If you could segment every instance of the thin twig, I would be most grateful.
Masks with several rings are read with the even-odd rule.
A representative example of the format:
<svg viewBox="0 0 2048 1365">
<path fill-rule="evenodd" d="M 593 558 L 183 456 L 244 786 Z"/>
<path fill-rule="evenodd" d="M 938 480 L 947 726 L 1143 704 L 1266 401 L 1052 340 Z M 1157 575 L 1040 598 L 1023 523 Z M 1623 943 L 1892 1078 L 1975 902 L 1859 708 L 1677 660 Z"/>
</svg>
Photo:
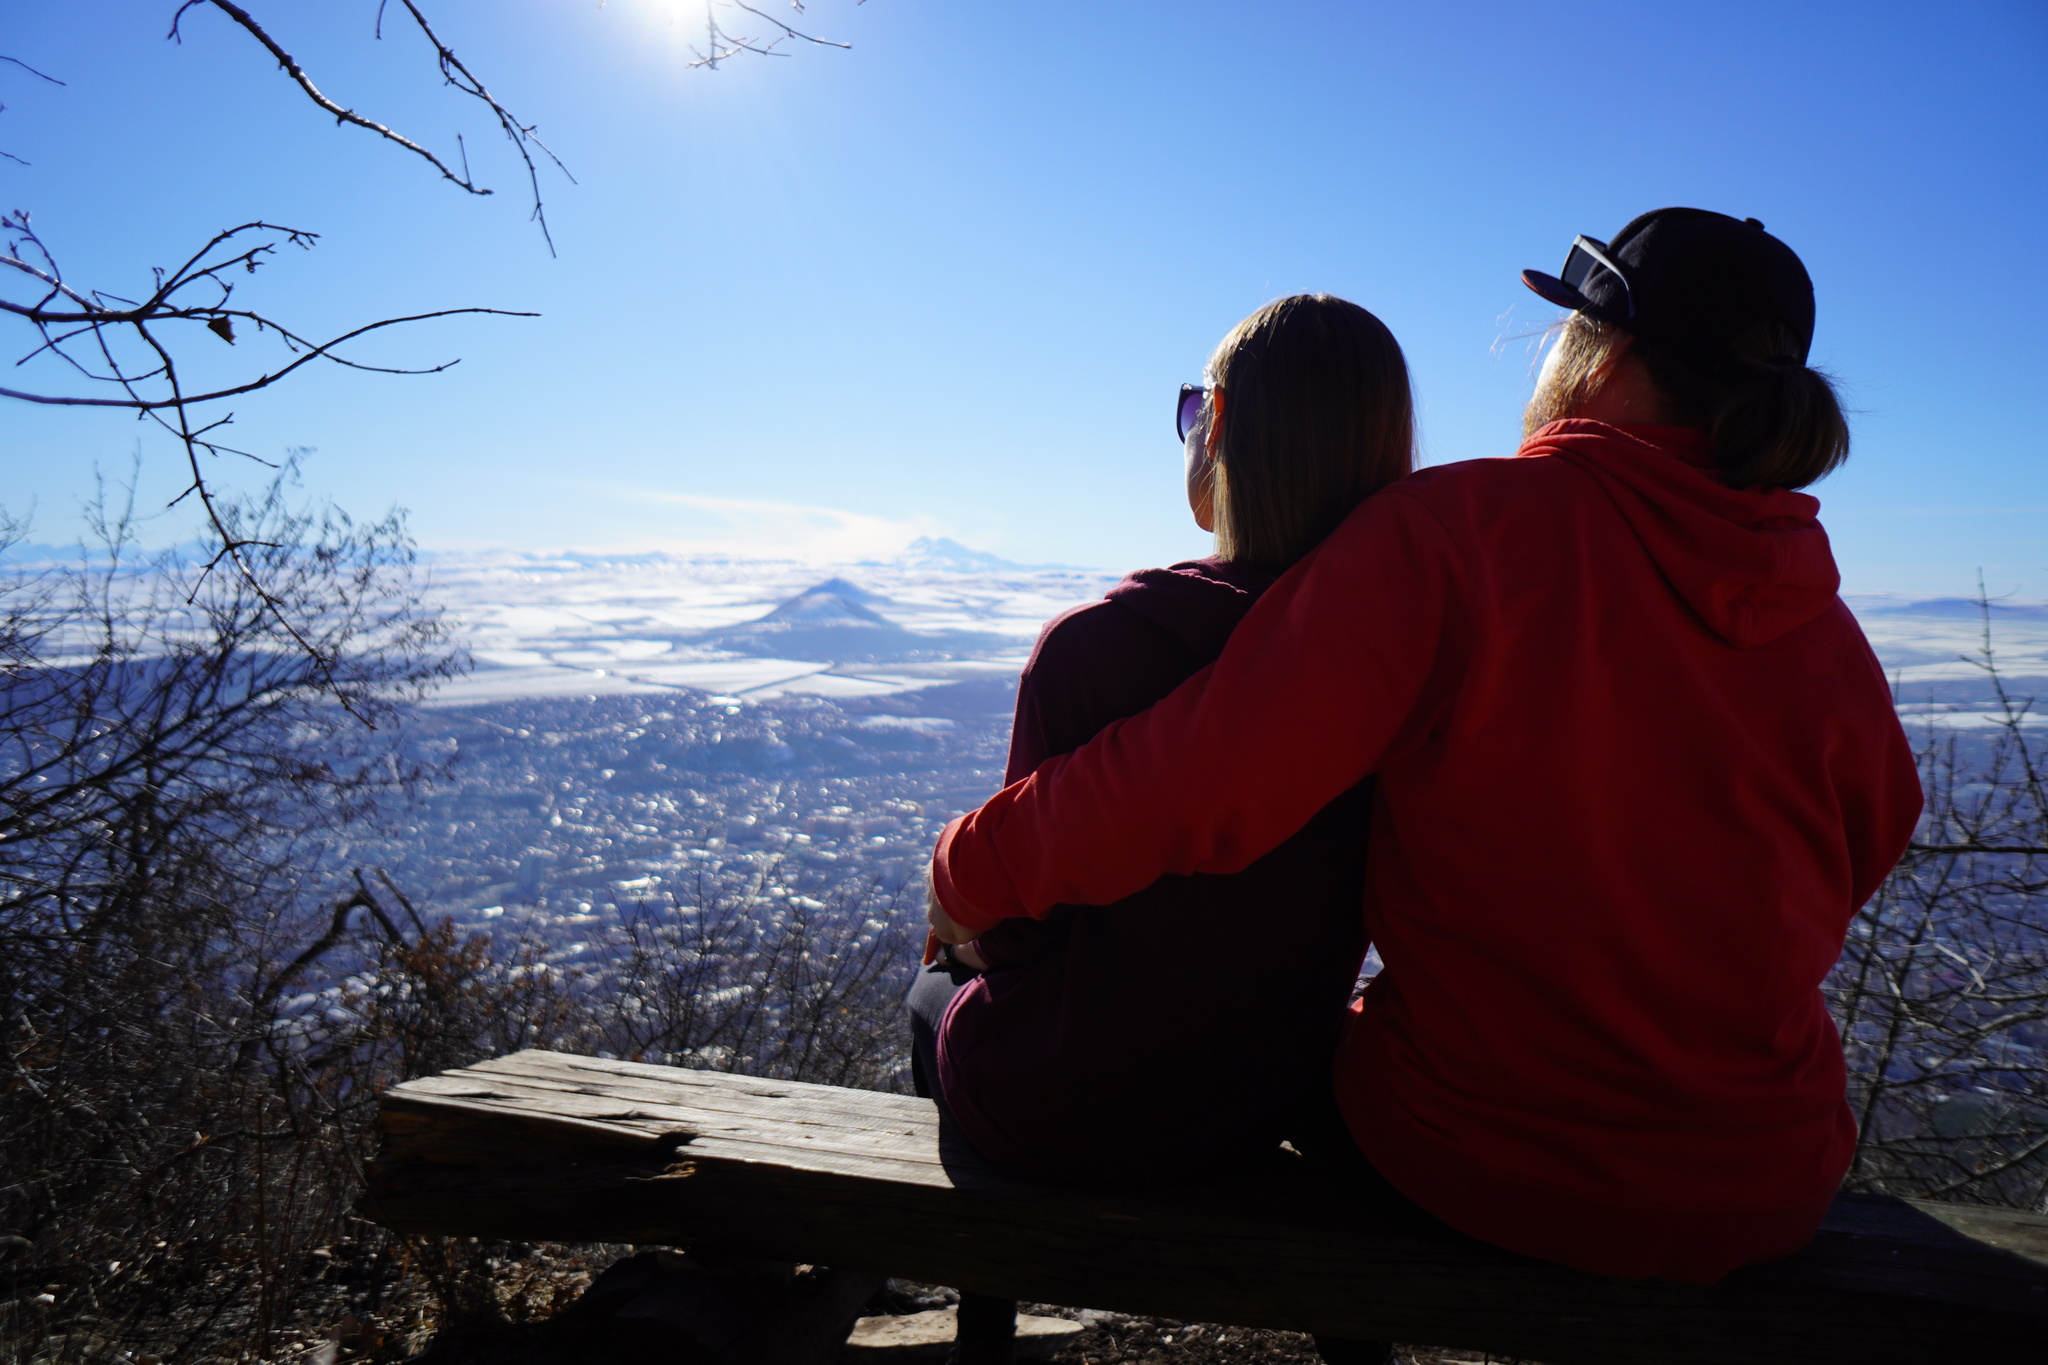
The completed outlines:
<svg viewBox="0 0 2048 1365">
<path fill-rule="evenodd" d="M 66 82 L 50 76 L 15 57 L 0 54 L 0 61 L 14 65 L 47 82 L 60 86 L 65 86 Z M 31 164 L 26 159 L 5 150 L 0 150 L 0 157 L 19 165 L 26 166 Z M 0 104 L 0 111 L 4 111 L 5 106 Z"/>
<path fill-rule="evenodd" d="M 522 123 L 496 99 L 475 75 L 440 38 L 413 0 L 400 0 L 422 33 L 435 48 L 438 64 L 446 83 L 486 105 L 521 158 L 528 174 L 532 200 L 531 218 L 539 226 L 552 256 L 555 249 L 545 216 L 536 163 L 528 146 L 537 147 L 573 185 L 575 179 L 557 154 L 537 137 L 536 125 Z"/>
<path fill-rule="evenodd" d="M 851 50 L 851 44 L 823 38 L 803 32 L 741 0 L 725 0 L 781 30 L 781 35 L 764 42 L 750 36 L 736 36 L 725 31 L 718 22 L 715 0 L 706 0 L 707 52 L 698 52 L 692 47 L 697 59 L 689 63 L 690 68 L 716 68 L 721 61 L 742 53 L 766 57 L 785 57 L 791 54 L 775 50 L 786 41 L 794 40 L 846 50 Z M 804 12 L 802 4 L 792 4 L 798 13 Z"/>
<path fill-rule="evenodd" d="M 1908 846 L 1910 852 L 1947 855 L 1993 854 L 2000 855 L 2048 856 L 2048 846 L 2034 845 L 2002 845 L 1965 842 L 1953 844 L 1931 844 L 1913 843 Z"/>
<path fill-rule="evenodd" d="M 419 375 L 440 373 L 460 363 L 459 359 L 429 367 L 413 368 L 379 367 L 351 361 L 328 354 L 335 347 L 380 328 L 437 318 L 470 314 L 536 318 L 538 313 L 479 307 L 465 307 L 379 320 L 313 346 L 284 368 L 238 385 L 194 395 L 177 395 L 154 400 L 137 398 L 110 399 L 40 394 L 0 387 L 0 397 L 40 404 L 62 406 L 111 407 L 145 411 L 187 406 L 243 395 L 270 386 L 313 360 L 327 359 L 354 369 L 397 375 Z M 174 311 L 146 321 L 191 320 L 191 316 Z M 255 319 L 257 315 L 237 312 L 221 314 L 209 311 L 206 316 L 240 316 Z"/>
<path fill-rule="evenodd" d="M 317 669 L 343 708 L 374 729 L 372 717 L 333 682 L 336 661 L 314 642 L 267 583 L 249 554 L 279 547 L 239 531 L 214 494 L 202 457 L 258 457 L 220 442 L 216 434 L 233 421 L 233 413 L 202 419 L 202 406 L 270 387 L 316 360 L 386 374 L 440 373 L 457 361 L 422 368 L 373 365 L 336 353 L 347 342 L 392 325 L 467 314 L 533 316 L 500 309 L 460 308 L 382 319 L 318 343 L 266 315 L 234 306 L 229 272 L 252 273 L 283 244 L 309 249 L 318 239 L 313 233 L 258 221 L 218 232 L 174 269 L 156 271 L 153 289 L 138 301 L 70 286 L 24 212 L 0 218 L 13 240 L 0 261 L 0 275 L 33 281 L 37 296 L 29 303 L 0 299 L 0 314 L 18 318 L 34 329 L 42 342 L 16 364 L 46 353 L 57 357 L 82 378 L 117 389 L 118 396 L 54 393 L 0 387 L 0 397 L 49 406 L 127 409 L 154 423 L 180 445 L 190 476 L 172 505 L 193 497 L 218 538 L 218 549 L 202 568 L 194 594 L 216 568 L 229 567 Z M 197 393 L 190 391 L 160 328 L 169 323 L 198 323 L 220 341 L 234 343 L 236 322 L 257 334 L 272 333 L 292 355 L 289 362 L 245 381 Z M 133 339 L 148 359 L 132 364 L 113 345 L 116 334 Z"/>
<path fill-rule="evenodd" d="M 782 29 L 786 36 L 819 45 L 851 50 L 852 44 L 814 36 L 797 30 L 786 23 L 755 8 L 743 0 L 731 0 L 737 7 L 757 16 Z"/>
<path fill-rule="evenodd" d="M 244 9 L 228 0 L 183 0 L 173 17 L 167 37 L 173 41 L 183 42 L 179 26 L 185 13 L 192 8 L 209 5 L 223 13 L 249 33 L 271 54 L 286 73 L 316 105 L 336 118 L 337 122 L 363 128 L 409 151 L 431 164 L 447 180 L 472 194 L 488 195 L 494 192 L 458 174 L 427 148 L 387 126 L 338 104 L 320 90 L 297 60 L 287 51 Z"/>
<path fill-rule="evenodd" d="M 377 121 L 340 104 L 320 90 L 301 64 L 245 9 L 229 0 L 183 0 L 173 18 L 168 37 L 180 42 L 179 21 L 190 8 L 211 5 L 255 38 L 315 105 L 342 123 L 362 128 L 409 151 L 432 165 L 447 181 L 474 195 L 489 195 L 494 192 L 473 180 L 462 143 L 458 135 L 459 170 L 414 140 Z M 559 157 L 537 137 L 536 125 L 523 122 L 501 103 L 435 31 L 424 14 L 412 0 L 400 1 L 433 48 L 444 82 L 487 106 L 521 159 L 528 175 L 532 204 L 531 218 L 538 226 L 552 256 L 555 248 L 545 215 L 536 161 L 530 149 L 537 148 L 574 184 L 574 178 Z M 385 4 L 379 3 L 375 32 L 380 39 Z"/>
<path fill-rule="evenodd" d="M 47 82 L 60 86 L 66 86 L 66 82 L 51 76 L 14 57 L 0 54 L 0 61 L 12 64 Z"/>
</svg>

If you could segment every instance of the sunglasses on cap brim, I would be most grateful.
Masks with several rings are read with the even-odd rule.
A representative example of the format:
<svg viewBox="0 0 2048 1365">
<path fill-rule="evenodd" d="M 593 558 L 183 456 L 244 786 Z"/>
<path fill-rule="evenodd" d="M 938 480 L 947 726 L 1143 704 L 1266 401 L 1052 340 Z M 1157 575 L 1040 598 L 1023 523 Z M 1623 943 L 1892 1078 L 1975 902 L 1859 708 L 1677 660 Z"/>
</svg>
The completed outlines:
<svg viewBox="0 0 2048 1365">
<path fill-rule="evenodd" d="M 1526 285 L 1545 299 L 1562 307 L 1590 311 L 1603 316 L 1611 314 L 1614 310 L 1595 304 L 1585 292 L 1585 287 L 1596 271 L 1605 269 L 1621 286 L 1623 295 L 1620 321 L 1632 320 L 1637 313 L 1627 272 L 1613 260 L 1607 243 L 1578 234 L 1559 273 L 1555 277 L 1531 270 L 1523 270 L 1522 278 Z"/>
</svg>

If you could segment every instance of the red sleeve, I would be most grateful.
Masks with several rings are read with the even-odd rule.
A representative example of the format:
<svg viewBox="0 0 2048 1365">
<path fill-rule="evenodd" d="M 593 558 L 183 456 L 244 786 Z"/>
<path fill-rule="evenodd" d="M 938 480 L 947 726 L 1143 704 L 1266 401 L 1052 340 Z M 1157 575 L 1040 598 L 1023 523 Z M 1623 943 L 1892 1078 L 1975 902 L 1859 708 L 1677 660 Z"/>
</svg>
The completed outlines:
<svg viewBox="0 0 2048 1365">
<path fill-rule="evenodd" d="M 1020 680 L 1005 782 L 1021 780 L 1052 755 L 1072 752 L 1114 721 L 1137 713 L 1164 697 L 1206 661 L 1157 626 L 1113 600 L 1099 600 L 1063 613 L 1045 627 Z M 987 929 L 977 940 L 983 958 L 993 967 L 1018 966 L 1043 957 L 1065 943 L 1067 930 L 1056 917 L 1050 920 L 1009 919 Z"/>
<path fill-rule="evenodd" d="M 1923 812 L 1924 799 L 1917 758 L 1894 710 L 1887 706 L 1889 724 L 1879 721 L 1874 737 L 1840 765 L 1847 770 L 1836 779 L 1836 791 L 1843 808 L 1843 827 L 1848 837 L 1852 879 L 1850 909 L 1858 912 L 1875 894 L 1909 846 Z M 1836 603 L 1835 610 L 1847 619 L 1846 628 L 1861 645 L 1875 693 L 1894 703 L 1893 685 L 1845 604 Z"/>
<path fill-rule="evenodd" d="M 1449 687 L 1455 563 L 1445 532 L 1419 499 L 1399 489 L 1370 498 L 1321 546 L 1268 591 L 1234 632 L 1224 654 L 1153 708 L 1113 725 L 1073 754 L 1053 758 L 944 830 L 933 860 L 934 887 L 949 915 L 975 931 L 1008 917 L 1041 917 L 1057 903 L 1108 904 L 1136 892 L 1165 874 L 1236 872 L 1279 845 L 1332 799 L 1424 736 Z"/>
</svg>

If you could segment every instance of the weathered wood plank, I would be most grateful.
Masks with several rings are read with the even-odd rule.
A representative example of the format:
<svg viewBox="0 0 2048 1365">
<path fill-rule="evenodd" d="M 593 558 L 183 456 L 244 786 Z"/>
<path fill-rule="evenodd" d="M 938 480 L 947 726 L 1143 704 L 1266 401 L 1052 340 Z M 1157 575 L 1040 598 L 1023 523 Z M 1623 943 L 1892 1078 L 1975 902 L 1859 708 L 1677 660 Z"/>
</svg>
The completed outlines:
<svg viewBox="0 0 2048 1365">
<path fill-rule="evenodd" d="M 637 1078 L 618 1079 L 567 1072 L 485 1070 L 479 1067 L 405 1083 L 407 1090 L 450 1094 L 516 1092 L 540 1096 L 548 1094 L 581 1095 L 629 1106 L 634 1104 L 768 1116 L 792 1122 L 817 1122 L 858 1129 L 918 1126 L 929 1121 L 928 1106 L 907 1096 L 875 1095 L 820 1086 L 770 1091 L 717 1082 L 745 1080 L 716 1073 L 689 1073 L 707 1080 L 668 1084 Z M 847 1103 L 838 1098 L 843 1095 L 861 1095 L 859 1102 Z"/>
<path fill-rule="evenodd" d="M 715 1103 L 712 1097 L 735 1096 L 753 1100 L 811 1100 L 837 1112 L 885 1117 L 902 1116 L 913 1118 L 924 1113 L 923 1102 L 912 1097 L 800 1082 L 782 1081 L 537 1050 L 530 1050 L 479 1063 L 466 1071 L 561 1079 L 623 1087 L 645 1086 L 649 1093 L 694 1092 Z"/>
<path fill-rule="evenodd" d="M 546 1114 L 629 1127 L 646 1133 L 687 1132 L 699 1143 L 734 1141 L 804 1153 L 839 1154 L 936 1166 L 940 1161 L 929 1113 L 912 1122 L 894 1115 L 886 1124 L 822 1110 L 810 1100 L 800 1105 L 777 1105 L 772 1113 L 749 1112 L 748 1104 L 704 1105 L 648 1102 L 640 1099 L 617 1099 L 578 1090 L 532 1086 L 523 1081 L 479 1083 L 466 1078 L 434 1077 L 407 1083 L 392 1093 L 400 1102 L 453 1100 L 491 1111 L 521 1114 L 534 1122 Z M 753 1101 L 756 1111 L 764 1102 Z"/>
<path fill-rule="evenodd" d="M 491 1098 L 536 1110 L 625 1122 L 657 1123 L 683 1121 L 701 1128 L 715 1114 L 725 1126 L 768 1125 L 800 1133 L 871 1145 L 929 1132 L 932 1123 L 929 1105 L 909 1100 L 911 1108 L 887 1114 L 857 1113 L 824 1103 L 814 1096 L 763 1098 L 726 1096 L 711 1092 L 652 1094 L 643 1089 L 623 1096 L 604 1086 L 578 1085 L 525 1078 L 492 1078 L 486 1083 L 466 1077 L 434 1077 L 407 1083 L 402 1093 Z"/>
<path fill-rule="evenodd" d="M 2014 1213 L 1846 1197 L 1808 1251 L 1709 1288 L 1592 1277 L 1463 1241 L 1434 1241 L 1398 1232 L 1283 1168 L 1209 1186 L 1111 1192 L 1053 1190 L 1006 1181 L 942 1138 L 925 1101 L 531 1052 L 395 1089 L 387 1100 L 388 1150 L 376 1167 L 364 1215 L 403 1229 L 514 1238 L 717 1244 L 740 1252 L 878 1271 L 1024 1299 L 1494 1351 L 1573 1365 L 1924 1361 L 1977 1355 L 2005 1362 L 2048 1361 L 2048 1221 Z M 626 1091 L 592 1095 L 564 1081 Z"/>
</svg>

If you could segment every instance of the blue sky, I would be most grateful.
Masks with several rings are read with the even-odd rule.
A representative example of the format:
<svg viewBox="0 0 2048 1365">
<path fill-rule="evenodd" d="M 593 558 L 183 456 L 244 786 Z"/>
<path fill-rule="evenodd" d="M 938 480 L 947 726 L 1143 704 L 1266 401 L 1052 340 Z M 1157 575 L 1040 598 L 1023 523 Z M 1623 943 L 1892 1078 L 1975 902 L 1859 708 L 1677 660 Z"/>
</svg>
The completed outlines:
<svg viewBox="0 0 2048 1365">
<path fill-rule="evenodd" d="M 1202 552 L 1181 500 L 1171 398 L 1230 324 L 1273 296 L 1316 288 L 1352 297 L 1386 319 L 1410 356 L 1430 463 L 1508 453 L 1532 377 L 1530 337 L 1554 315 L 1515 279 L 1520 267 L 1555 268 L 1575 231 L 1604 237 L 1644 208 L 1682 202 L 1760 218 L 1805 256 L 1820 295 L 1816 358 L 1839 376 L 1856 415 L 1852 464 L 1817 489 L 1851 591 L 1961 592 L 1981 565 L 1995 590 L 2048 598 L 2048 450 L 2038 409 L 2048 362 L 2048 13 L 2038 3 L 1814 4 L 940 3 L 936 0 L 812 0 L 803 22 L 854 47 L 686 70 L 702 0 L 440 0 L 427 8 L 461 52 L 561 153 L 580 183 L 546 182 L 558 259 L 525 219 L 518 168 L 487 123 L 439 85 L 418 37 L 394 23 L 371 41 L 372 0 L 252 4 L 335 97 L 446 151 L 460 131 L 492 199 L 465 197 L 399 152 L 323 118 L 217 13 L 194 11 L 182 47 L 163 42 L 169 0 L 74 0 L 10 12 L 0 49 L 69 82 L 62 90 L 0 68 L 0 146 L 32 164 L 0 163 L 7 205 L 29 208 L 74 280 L 130 292 L 213 230 L 258 216 L 325 234 L 250 280 L 243 297 L 317 333 L 392 313 L 473 304 L 536 310 L 541 318 L 436 322 L 364 347 L 366 360 L 463 364 L 433 378 L 315 375 L 238 403 L 235 438 L 260 454 L 311 445 L 308 487 L 365 514 L 402 503 L 429 548 L 802 550 L 851 558 L 938 533 L 1023 561 L 1130 567 Z M 95 464 L 120 471 L 140 442 L 146 500 L 175 491 L 175 452 L 122 417 L 0 406 L 0 501 L 59 539 Z"/>
</svg>

